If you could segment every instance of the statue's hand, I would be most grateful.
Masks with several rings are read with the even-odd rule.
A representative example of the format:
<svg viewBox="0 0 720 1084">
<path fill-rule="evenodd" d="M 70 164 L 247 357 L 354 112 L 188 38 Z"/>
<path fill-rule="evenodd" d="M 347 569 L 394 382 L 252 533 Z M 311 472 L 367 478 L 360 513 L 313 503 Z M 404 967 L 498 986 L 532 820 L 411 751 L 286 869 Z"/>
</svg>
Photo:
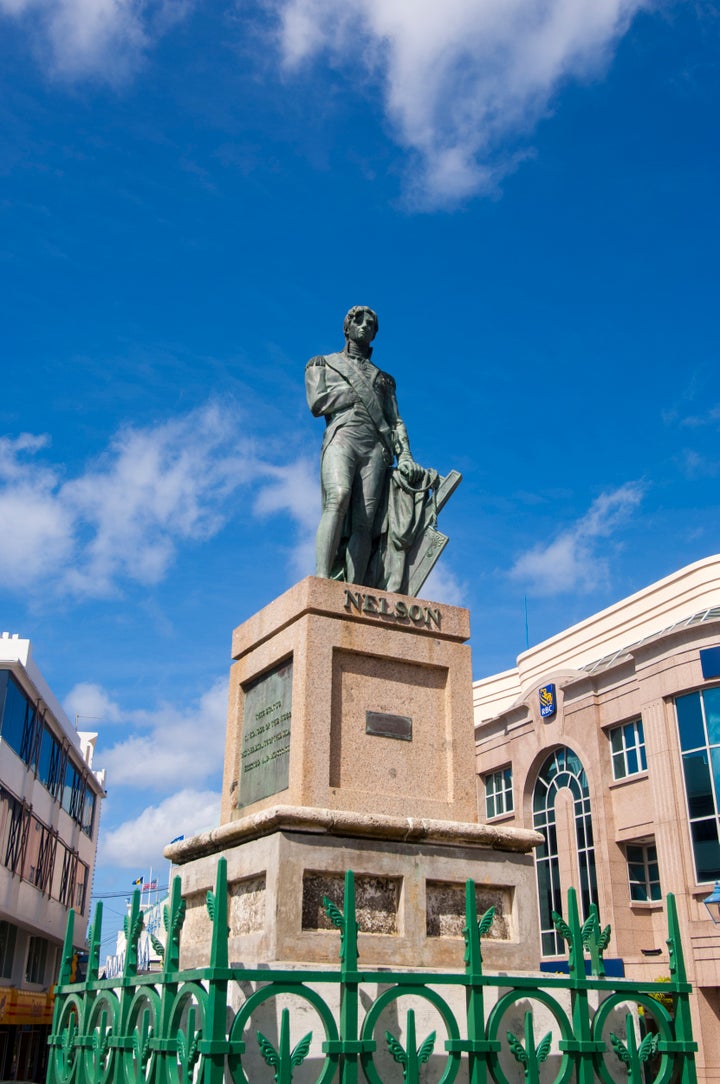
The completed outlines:
<svg viewBox="0 0 720 1084">
<path fill-rule="evenodd" d="M 425 470 L 408 455 L 401 455 L 398 461 L 398 469 L 403 476 L 413 486 L 418 484 L 421 480 Z"/>
</svg>

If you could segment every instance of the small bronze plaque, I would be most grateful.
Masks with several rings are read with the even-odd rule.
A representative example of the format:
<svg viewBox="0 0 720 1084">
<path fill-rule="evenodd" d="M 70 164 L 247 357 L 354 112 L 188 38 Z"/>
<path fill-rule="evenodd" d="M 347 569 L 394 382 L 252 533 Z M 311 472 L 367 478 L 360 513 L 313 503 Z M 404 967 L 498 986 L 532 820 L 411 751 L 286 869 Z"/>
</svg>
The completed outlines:
<svg viewBox="0 0 720 1084">
<path fill-rule="evenodd" d="M 407 741 L 412 741 L 412 718 L 408 717 L 378 712 L 366 711 L 366 733 L 391 738 Z"/>
</svg>

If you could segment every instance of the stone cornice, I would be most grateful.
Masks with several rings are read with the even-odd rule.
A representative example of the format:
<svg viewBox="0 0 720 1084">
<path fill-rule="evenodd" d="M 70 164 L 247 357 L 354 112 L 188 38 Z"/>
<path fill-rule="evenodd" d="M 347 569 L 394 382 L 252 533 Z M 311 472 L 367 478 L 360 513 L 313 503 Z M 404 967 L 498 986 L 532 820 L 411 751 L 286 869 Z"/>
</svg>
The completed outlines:
<svg viewBox="0 0 720 1084">
<path fill-rule="evenodd" d="M 528 853 L 543 841 L 542 834 L 533 830 L 491 825 L 428 819 L 357 813 L 348 811 L 280 805 L 266 809 L 164 848 L 164 856 L 179 866 L 190 861 L 275 832 L 298 832 L 358 838 L 381 839 L 389 842 L 428 843 L 442 846 L 471 847 L 518 853 Z"/>
</svg>

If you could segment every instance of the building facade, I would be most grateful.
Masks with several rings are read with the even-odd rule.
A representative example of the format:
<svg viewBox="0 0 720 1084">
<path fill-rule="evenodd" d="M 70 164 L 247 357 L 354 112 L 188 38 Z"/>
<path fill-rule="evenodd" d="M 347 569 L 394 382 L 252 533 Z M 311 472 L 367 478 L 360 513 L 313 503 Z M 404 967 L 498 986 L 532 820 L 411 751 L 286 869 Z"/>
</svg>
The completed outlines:
<svg viewBox="0 0 720 1084">
<path fill-rule="evenodd" d="M 170 902 L 167 891 L 160 897 L 157 880 L 139 884 L 140 892 L 140 909 L 143 916 L 143 925 L 137 943 L 137 973 L 142 974 L 161 971 L 163 966 L 163 955 L 167 940 L 167 932 L 164 925 L 163 912 Z M 127 938 L 124 926 L 117 933 L 115 953 L 106 956 L 104 966 L 101 971 L 101 976 L 112 980 L 124 974 L 126 964 Z M 131 913 L 130 899 L 126 902 L 127 915 Z M 150 902 L 153 894 L 156 902 Z M 158 946 L 162 947 L 163 953 L 158 951 Z"/>
<path fill-rule="evenodd" d="M 93 770 L 92 764 L 96 734 L 76 732 L 32 660 L 30 641 L 3 633 L 0 639 L 0 1079 L 43 1080 L 46 1060 L 46 1042 L 52 1017 L 52 988 L 56 978 L 69 907 L 75 908 L 75 945 L 81 951 L 85 942 L 101 805 L 104 794 L 104 773 Z"/>
<path fill-rule="evenodd" d="M 668 972 L 664 899 L 670 891 L 676 895 L 690 980 L 696 988 L 694 1029 L 699 1042 L 698 1069 L 702 1081 L 720 1081 L 720 931 L 703 903 L 720 877 L 720 555 L 693 564 L 519 656 L 516 668 L 474 683 L 474 704 L 480 814 L 489 822 L 539 829 L 546 839 L 535 855 L 541 946 L 540 966 L 551 971 L 562 952 L 552 921 L 552 911 L 562 913 L 567 887 L 575 886 L 584 917 L 591 902 L 597 902 L 602 923 L 613 927 L 607 955 L 618 972 L 630 977 L 654 979 Z"/>
</svg>

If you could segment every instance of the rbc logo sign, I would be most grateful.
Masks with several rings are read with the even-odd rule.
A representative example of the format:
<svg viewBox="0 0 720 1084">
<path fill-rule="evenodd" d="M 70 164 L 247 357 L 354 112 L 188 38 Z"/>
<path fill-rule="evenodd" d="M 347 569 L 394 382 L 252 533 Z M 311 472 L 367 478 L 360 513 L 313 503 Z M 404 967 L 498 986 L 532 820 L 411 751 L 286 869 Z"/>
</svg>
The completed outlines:
<svg viewBox="0 0 720 1084">
<path fill-rule="evenodd" d="M 555 714 L 557 707 L 556 688 L 555 684 L 549 684 L 539 688 L 539 696 L 540 714 L 541 718 L 546 718 Z"/>
</svg>

